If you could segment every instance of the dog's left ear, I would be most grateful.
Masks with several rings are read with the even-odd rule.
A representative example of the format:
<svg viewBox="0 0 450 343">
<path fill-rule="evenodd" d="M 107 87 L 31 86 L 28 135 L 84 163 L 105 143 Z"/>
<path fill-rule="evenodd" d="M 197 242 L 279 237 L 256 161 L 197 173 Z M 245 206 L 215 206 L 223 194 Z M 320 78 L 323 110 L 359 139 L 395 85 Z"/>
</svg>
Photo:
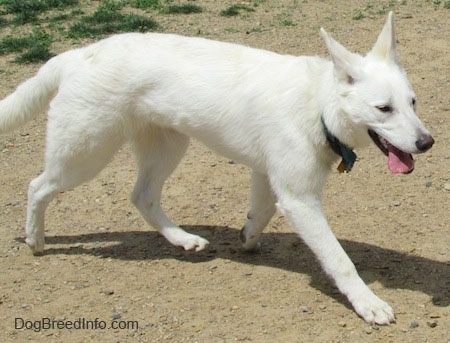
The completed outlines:
<svg viewBox="0 0 450 343">
<path fill-rule="evenodd" d="M 398 55 L 396 49 L 396 41 L 394 25 L 393 20 L 393 11 L 389 12 L 387 20 L 374 46 L 368 55 L 373 57 L 395 63 L 400 64 Z"/>
<path fill-rule="evenodd" d="M 335 74 L 341 81 L 346 82 L 352 84 L 355 80 L 359 79 L 361 74 L 359 66 L 361 65 L 362 58 L 360 55 L 353 53 L 349 51 L 342 45 L 335 40 L 322 28 L 320 30 L 321 35 L 325 42 L 332 59 L 334 66 Z"/>
</svg>

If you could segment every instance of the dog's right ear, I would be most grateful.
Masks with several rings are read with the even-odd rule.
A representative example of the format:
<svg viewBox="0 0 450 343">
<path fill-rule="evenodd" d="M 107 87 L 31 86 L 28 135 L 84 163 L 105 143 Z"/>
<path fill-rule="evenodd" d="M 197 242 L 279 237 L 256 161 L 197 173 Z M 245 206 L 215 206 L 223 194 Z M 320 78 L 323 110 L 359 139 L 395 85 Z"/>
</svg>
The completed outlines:
<svg viewBox="0 0 450 343">
<path fill-rule="evenodd" d="M 349 51 L 342 45 L 336 41 L 322 28 L 320 30 L 321 35 L 325 42 L 332 59 L 334 66 L 336 75 L 341 81 L 346 82 L 351 84 L 360 77 L 361 73 L 359 67 L 361 64 L 362 57 L 357 54 L 353 53 Z"/>
<path fill-rule="evenodd" d="M 374 46 L 368 55 L 383 60 L 387 60 L 395 63 L 400 65 L 399 57 L 396 50 L 396 40 L 394 24 L 393 19 L 393 12 L 391 11 L 388 15 L 386 22 L 381 32 L 378 37 L 376 42 Z"/>
</svg>

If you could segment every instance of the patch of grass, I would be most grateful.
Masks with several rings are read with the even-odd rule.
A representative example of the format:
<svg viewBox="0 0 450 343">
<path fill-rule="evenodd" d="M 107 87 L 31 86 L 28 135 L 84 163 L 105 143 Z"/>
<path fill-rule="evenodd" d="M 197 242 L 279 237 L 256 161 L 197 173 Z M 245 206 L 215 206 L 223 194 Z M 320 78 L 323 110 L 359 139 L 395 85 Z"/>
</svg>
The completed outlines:
<svg viewBox="0 0 450 343">
<path fill-rule="evenodd" d="M 38 21 L 38 16 L 42 13 L 54 9 L 63 9 L 78 4 L 79 0 L 2 0 L 0 3 L 3 8 L 2 14 L 10 14 L 14 15 L 13 23 L 20 25 L 27 23 L 34 23 Z"/>
<path fill-rule="evenodd" d="M 49 22 L 60 22 L 68 20 L 70 18 L 69 15 L 70 14 L 64 13 L 53 16 L 54 17 L 49 18 Z"/>
<path fill-rule="evenodd" d="M 254 33 L 259 33 L 263 32 L 263 30 L 259 25 L 258 27 L 254 27 L 249 30 L 246 31 L 247 34 Z"/>
<path fill-rule="evenodd" d="M 169 14 L 188 14 L 199 13 L 203 12 L 203 8 L 199 6 L 192 4 L 184 4 L 180 5 L 171 5 L 166 7 L 162 9 L 162 13 Z"/>
<path fill-rule="evenodd" d="M 26 37 L 19 37 L 21 38 L 16 37 L 8 36 L 3 38 L 0 42 L 0 54 L 6 54 L 15 52 L 19 52 L 29 47 L 30 45 L 29 39 Z"/>
<path fill-rule="evenodd" d="M 289 19 L 283 19 L 285 20 L 281 20 L 280 23 L 281 26 L 296 26 L 296 23 L 293 21 Z"/>
<path fill-rule="evenodd" d="M 82 17 L 79 22 L 71 25 L 68 31 L 68 36 L 71 38 L 83 38 L 87 37 L 94 38 L 100 38 L 108 34 L 120 32 L 144 32 L 156 29 L 158 26 L 157 22 L 151 18 L 133 14 L 125 14 L 119 11 L 123 8 L 123 3 L 111 1 L 107 1 L 102 3 L 92 15 L 88 16 Z"/>
<path fill-rule="evenodd" d="M 360 11 L 351 19 L 356 20 L 361 20 L 367 17 L 366 16 L 366 15 Z"/>
<path fill-rule="evenodd" d="M 136 8 L 140 9 L 157 8 L 161 5 L 160 4 L 159 0 L 130 0 L 129 3 L 130 6 Z"/>
<path fill-rule="evenodd" d="M 383 16 L 398 5 L 406 5 L 406 0 L 397 1 L 391 0 L 386 3 L 381 3 L 379 2 L 374 5 L 374 4 L 370 2 L 365 5 L 363 9 L 356 13 L 352 18 L 354 20 L 361 20 L 367 18 L 374 18 L 379 16 Z"/>
<path fill-rule="evenodd" d="M 142 32 L 153 31 L 158 28 L 158 23 L 147 14 L 140 15 L 136 14 L 136 10 L 130 13 L 130 7 L 142 12 L 173 14 L 187 14 L 203 12 L 203 8 L 190 2 L 167 0 L 101 0 L 93 1 L 89 8 L 94 7 L 94 13 L 85 14 L 83 6 L 75 6 L 82 3 L 78 0 L 0 0 L 0 28 L 11 26 L 24 26 L 24 30 L 18 30 L 18 32 L 29 32 L 38 26 L 38 31 L 34 31 L 30 36 L 24 37 L 14 33 L 0 39 L 0 54 L 16 54 L 14 62 L 21 63 L 31 63 L 44 61 L 52 56 L 49 49 L 53 40 L 59 40 L 65 38 L 77 40 L 81 38 L 88 38 L 99 39 L 111 34 L 125 32 Z M 49 34 L 43 34 L 39 36 L 36 32 L 42 32 L 43 27 Z"/>
<path fill-rule="evenodd" d="M 254 9 L 248 6 L 241 4 L 235 4 L 221 11 L 220 14 L 222 16 L 226 16 L 228 17 L 240 15 L 241 11 L 252 12 L 254 11 Z"/>
<path fill-rule="evenodd" d="M 237 6 L 234 5 L 229 7 L 228 8 L 221 11 L 220 14 L 222 16 L 229 16 L 227 17 L 235 16 L 239 15 L 239 8 L 238 10 Z"/>
<path fill-rule="evenodd" d="M 443 5 L 443 7 L 447 9 L 450 9 L 450 0 L 443 1 L 441 0 L 433 0 L 433 4 L 435 8 L 435 9 L 439 8 L 442 3 Z"/>
<path fill-rule="evenodd" d="M 240 31 L 236 28 L 232 27 L 228 28 L 225 28 L 224 31 L 228 33 L 237 33 Z"/>
<path fill-rule="evenodd" d="M 40 44 L 47 43 L 51 42 L 50 36 L 42 31 L 35 31 L 31 35 L 23 37 L 18 37 L 8 36 L 3 38 L 0 42 L 0 54 L 5 54 L 15 52 L 19 52 L 32 47 L 35 44 Z"/>
<path fill-rule="evenodd" d="M 22 25 L 28 23 L 37 23 L 38 21 L 38 16 L 39 12 L 32 10 L 25 10 L 22 12 L 18 13 L 14 16 L 13 23 L 17 25 Z"/>
<path fill-rule="evenodd" d="M 258 6 L 261 4 L 266 2 L 266 0 L 252 0 L 253 6 L 257 7 Z"/>
<path fill-rule="evenodd" d="M 46 61 L 53 56 L 49 50 L 52 40 L 51 36 L 44 32 L 36 29 L 31 35 L 23 37 L 19 37 L 7 36 L 0 40 L 0 54 L 19 53 L 19 55 L 13 60 L 18 63 L 34 63 Z"/>
<path fill-rule="evenodd" d="M 4 27 L 8 26 L 9 22 L 5 19 L 6 18 L 0 17 L 0 27 Z"/>
<path fill-rule="evenodd" d="M 45 62 L 55 55 L 48 50 L 51 43 L 42 43 L 36 44 L 32 47 L 24 52 L 14 59 L 14 62 L 25 64 L 26 63 L 38 63 Z"/>
<path fill-rule="evenodd" d="M 277 21 L 278 19 L 279 25 L 288 27 L 289 26 L 296 26 L 296 24 L 292 19 L 292 15 L 293 14 L 284 12 L 277 15 L 276 17 Z"/>
</svg>

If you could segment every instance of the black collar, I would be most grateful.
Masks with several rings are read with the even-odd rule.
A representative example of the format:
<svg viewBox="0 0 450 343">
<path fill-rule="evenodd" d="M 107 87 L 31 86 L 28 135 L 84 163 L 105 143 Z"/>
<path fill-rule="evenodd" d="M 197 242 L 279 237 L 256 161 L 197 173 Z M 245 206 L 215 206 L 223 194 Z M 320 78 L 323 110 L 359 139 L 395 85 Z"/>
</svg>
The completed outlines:
<svg viewBox="0 0 450 343">
<path fill-rule="evenodd" d="M 338 155 L 342 157 L 342 160 L 339 165 L 337 169 L 338 169 L 340 173 L 346 172 L 350 172 L 355 162 L 357 157 L 353 150 L 343 143 L 335 136 L 329 131 L 325 124 L 323 117 L 320 117 L 325 130 L 327 140 L 331 147 L 334 152 Z"/>
</svg>

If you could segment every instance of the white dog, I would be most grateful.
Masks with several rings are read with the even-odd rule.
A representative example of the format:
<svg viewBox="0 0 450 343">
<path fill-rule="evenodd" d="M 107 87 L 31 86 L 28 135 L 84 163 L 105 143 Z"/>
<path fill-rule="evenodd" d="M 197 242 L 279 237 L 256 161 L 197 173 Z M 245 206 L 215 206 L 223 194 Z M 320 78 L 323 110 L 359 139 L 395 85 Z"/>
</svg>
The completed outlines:
<svg viewBox="0 0 450 343">
<path fill-rule="evenodd" d="M 160 34 L 127 34 L 117 35 L 86 47 L 66 52 L 52 59 L 41 68 L 37 75 L 20 85 L 15 92 L 0 102 L 0 134 L 14 129 L 45 111 L 49 104 L 45 171 L 29 185 L 26 242 L 36 255 L 44 251 L 44 214 L 47 206 L 57 193 L 72 188 L 93 177 L 110 161 L 113 155 L 126 140 L 134 146 L 140 174 L 131 198 L 144 218 L 172 244 L 197 251 L 203 250 L 209 241 L 186 232 L 172 222 L 159 206 L 163 184 L 182 158 L 191 135 L 223 155 L 253 168 L 251 207 L 240 237 L 244 248 L 250 250 L 258 246 L 261 233 L 275 212 L 275 204 L 288 219 L 299 235 L 312 250 L 342 293 L 346 295 L 358 314 L 370 323 L 387 324 L 395 320 L 394 311 L 366 286 L 330 229 L 321 209 L 321 193 L 332 164 L 341 156 L 340 170 L 350 171 L 356 157 L 351 149 L 366 145 L 372 139 L 388 157 L 389 170 L 396 173 L 407 173 L 413 170 L 412 153 L 425 152 L 435 141 L 415 114 L 416 98 L 397 57 L 392 12 L 374 47 L 365 57 L 349 52 L 322 29 L 321 34 L 329 50 L 331 61 L 316 57 L 294 57 L 211 40 Z"/>
</svg>

